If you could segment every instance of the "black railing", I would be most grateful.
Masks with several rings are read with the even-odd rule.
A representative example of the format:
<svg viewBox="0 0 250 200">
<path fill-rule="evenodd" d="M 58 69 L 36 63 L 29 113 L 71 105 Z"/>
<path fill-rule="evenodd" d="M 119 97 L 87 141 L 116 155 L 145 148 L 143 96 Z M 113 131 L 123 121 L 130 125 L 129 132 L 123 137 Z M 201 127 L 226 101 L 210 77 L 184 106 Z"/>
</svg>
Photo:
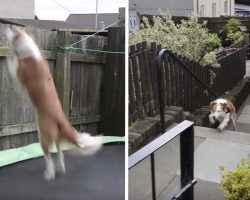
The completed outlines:
<svg viewBox="0 0 250 200">
<path fill-rule="evenodd" d="M 172 193 L 174 193 L 171 197 L 167 195 L 166 199 L 176 199 L 189 200 L 193 200 L 193 185 L 197 182 L 194 178 L 194 123 L 186 120 L 179 124 L 175 127 L 163 134 L 159 137 L 130 156 L 129 157 L 129 170 L 135 166 L 150 155 L 151 162 L 152 198 L 154 200 L 156 200 L 156 192 L 155 167 L 154 152 L 171 141 L 179 135 L 180 135 L 180 149 L 181 173 L 180 177 L 181 181 L 181 186 Z"/>
<path fill-rule="evenodd" d="M 203 67 L 198 63 L 176 54 L 169 51 L 162 56 L 162 66 L 161 75 L 163 79 L 161 82 L 165 90 L 161 95 L 165 96 L 164 100 L 166 105 L 176 106 L 180 106 L 187 111 L 194 112 L 195 110 L 207 105 L 218 96 L 222 95 L 227 91 L 232 89 L 239 81 L 243 79 L 246 72 L 245 62 L 246 60 L 246 50 L 245 46 L 240 48 L 227 50 L 219 56 L 218 63 L 221 65 L 218 69 L 210 66 Z M 143 42 L 130 47 L 129 66 L 129 123 L 132 123 L 147 116 L 153 117 L 159 114 L 159 104 L 157 62 L 157 56 L 160 56 L 161 46 L 154 43 L 150 44 Z"/>
<path fill-rule="evenodd" d="M 164 85 L 165 87 L 165 82 L 167 83 L 168 81 L 166 76 L 164 81 L 164 77 L 163 60 L 166 56 L 173 58 L 179 65 L 183 69 L 190 75 L 202 86 L 204 90 L 206 90 L 215 98 L 217 98 L 217 96 L 213 90 L 205 83 L 191 70 L 187 67 L 185 63 L 181 60 L 173 53 L 170 50 L 166 49 L 162 49 L 159 53 L 157 57 L 157 64 L 158 82 L 158 86 L 159 106 L 161 123 L 161 132 L 164 133 L 165 131 L 165 121 L 164 117 L 165 101 L 166 97 L 165 96 L 165 90 Z"/>
</svg>

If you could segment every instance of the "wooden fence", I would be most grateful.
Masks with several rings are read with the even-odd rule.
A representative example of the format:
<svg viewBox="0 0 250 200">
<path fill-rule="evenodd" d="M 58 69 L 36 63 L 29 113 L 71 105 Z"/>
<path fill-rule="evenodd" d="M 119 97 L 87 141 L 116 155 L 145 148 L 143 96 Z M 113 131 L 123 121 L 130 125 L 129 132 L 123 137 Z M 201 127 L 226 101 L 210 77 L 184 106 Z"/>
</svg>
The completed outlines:
<svg viewBox="0 0 250 200">
<path fill-rule="evenodd" d="M 100 126 L 101 114 L 106 105 L 102 103 L 101 90 L 104 90 L 104 70 L 107 63 L 107 56 L 103 53 L 78 50 L 71 52 L 61 52 L 57 51 L 57 45 L 68 45 L 87 37 L 82 35 L 71 34 L 70 32 L 41 30 L 33 28 L 25 28 L 31 32 L 45 58 L 48 60 L 58 93 L 60 99 L 66 116 L 69 117 L 71 123 L 80 131 L 86 131 L 95 134 L 102 132 Z M 24 95 L 20 93 L 16 85 L 13 84 L 8 75 L 6 62 L 6 58 L 9 54 L 9 45 L 3 33 L 9 25 L 0 24 L 0 149 L 5 149 L 25 145 L 37 141 L 37 135 L 35 123 L 35 117 L 33 109 L 29 102 Z M 94 36 L 78 44 L 74 47 L 80 48 L 84 48 L 100 50 L 106 50 L 107 46 L 107 37 L 101 36 Z M 119 134 L 124 134 L 124 131 Z"/>
<path fill-rule="evenodd" d="M 157 82 L 157 67 L 155 62 L 157 53 L 161 48 L 153 43 L 149 47 L 145 42 L 138 44 L 130 47 L 129 70 L 129 123 L 146 116 L 153 116 L 159 112 Z M 187 110 L 192 112 L 201 107 L 208 104 L 213 98 L 203 86 L 192 76 L 185 70 L 177 60 L 170 56 L 164 56 L 164 67 L 163 72 L 165 81 L 166 105 L 180 106 Z M 187 68 L 194 73 L 219 96 L 229 90 L 239 81 L 244 77 L 246 68 L 246 59 L 245 46 L 225 56 L 220 58 L 219 61 L 221 68 L 203 67 L 197 63 L 176 55 L 180 61 L 184 62 Z M 211 78 L 213 74 L 217 77 L 211 82 Z"/>
</svg>

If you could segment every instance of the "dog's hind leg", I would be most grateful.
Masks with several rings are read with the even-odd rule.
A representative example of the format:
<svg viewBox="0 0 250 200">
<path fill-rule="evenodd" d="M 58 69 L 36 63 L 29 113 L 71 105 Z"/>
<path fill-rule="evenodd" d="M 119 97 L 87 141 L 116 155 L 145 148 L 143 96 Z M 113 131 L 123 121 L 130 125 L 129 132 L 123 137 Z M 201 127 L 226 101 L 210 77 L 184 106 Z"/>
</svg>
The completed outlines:
<svg viewBox="0 0 250 200">
<path fill-rule="evenodd" d="M 55 178 L 55 169 L 53 161 L 50 154 L 49 149 L 52 143 L 48 138 L 44 137 L 40 129 L 39 133 L 40 137 L 40 144 L 43 151 L 45 160 L 46 168 L 44 172 L 44 178 L 47 180 L 51 180 Z"/>
<path fill-rule="evenodd" d="M 44 172 L 44 178 L 47 180 L 51 180 L 55 178 L 55 171 L 54 164 L 51 157 L 49 150 L 50 149 L 46 147 L 48 146 L 46 146 L 42 144 L 41 144 L 44 154 L 45 161 L 46 165 L 46 168 Z"/>
<path fill-rule="evenodd" d="M 58 151 L 57 156 L 57 170 L 62 173 L 65 173 L 65 166 L 64 155 L 61 149 L 60 148 L 60 140 L 57 140 L 56 145 Z"/>
<path fill-rule="evenodd" d="M 237 131 L 236 118 L 236 116 L 232 116 L 230 117 L 234 127 L 234 131 Z"/>
</svg>

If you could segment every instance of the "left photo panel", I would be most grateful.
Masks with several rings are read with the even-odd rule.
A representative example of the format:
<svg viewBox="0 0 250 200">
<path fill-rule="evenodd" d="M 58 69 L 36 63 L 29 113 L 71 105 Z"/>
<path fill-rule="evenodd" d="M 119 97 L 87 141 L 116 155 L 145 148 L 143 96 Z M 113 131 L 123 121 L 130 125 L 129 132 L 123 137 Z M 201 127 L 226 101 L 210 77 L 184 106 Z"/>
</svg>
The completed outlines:
<svg viewBox="0 0 250 200">
<path fill-rule="evenodd" d="M 74 0 L 70 1 L 62 0 L 16 0 L 8 1 L 0 0 L 1 5 L 0 10 L 0 181 L 0 199 L 7 200 L 13 199 L 70 200 L 86 199 L 97 200 L 125 199 L 125 54 L 125 14 L 126 0 L 120 0 Z"/>
</svg>

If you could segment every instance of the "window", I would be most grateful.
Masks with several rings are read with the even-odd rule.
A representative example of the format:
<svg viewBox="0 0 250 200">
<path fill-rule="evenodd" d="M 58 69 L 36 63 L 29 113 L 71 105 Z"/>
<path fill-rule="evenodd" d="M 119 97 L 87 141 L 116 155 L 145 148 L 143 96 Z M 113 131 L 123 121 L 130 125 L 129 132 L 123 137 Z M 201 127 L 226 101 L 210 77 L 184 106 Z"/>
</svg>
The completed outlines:
<svg viewBox="0 0 250 200">
<path fill-rule="evenodd" d="M 137 11 L 132 10 L 131 12 L 130 10 L 129 16 L 129 20 L 130 28 L 140 27 L 139 26 L 139 17 Z"/>
<path fill-rule="evenodd" d="M 224 3 L 224 14 L 227 15 L 228 15 L 228 0 L 225 0 Z"/>
<path fill-rule="evenodd" d="M 200 17 L 205 17 L 205 7 L 206 6 L 202 5 L 200 7 Z"/>
<path fill-rule="evenodd" d="M 216 3 L 213 3 L 212 6 L 212 17 L 216 17 Z"/>
</svg>

